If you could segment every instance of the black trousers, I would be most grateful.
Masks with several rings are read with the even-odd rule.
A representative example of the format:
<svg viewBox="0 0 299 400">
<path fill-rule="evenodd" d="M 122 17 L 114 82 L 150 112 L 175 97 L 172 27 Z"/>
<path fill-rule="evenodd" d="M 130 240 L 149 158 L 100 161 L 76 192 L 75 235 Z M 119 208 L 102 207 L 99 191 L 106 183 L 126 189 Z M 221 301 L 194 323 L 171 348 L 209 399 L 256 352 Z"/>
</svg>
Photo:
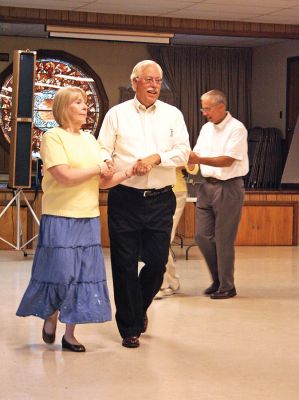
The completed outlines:
<svg viewBox="0 0 299 400">
<path fill-rule="evenodd" d="M 108 221 L 110 241 L 112 271 L 116 309 L 116 320 L 120 334 L 123 338 L 133 336 L 139 336 L 142 330 L 144 316 L 155 295 L 159 290 L 162 283 L 168 256 L 173 219 L 176 203 L 175 195 L 172 190 L 145 198 L 138 190 L 119 185 L 109 190 L 108 201 Z M 138 275 L 138 262 L 140 254 L 144 265 Z"/>
</svg>

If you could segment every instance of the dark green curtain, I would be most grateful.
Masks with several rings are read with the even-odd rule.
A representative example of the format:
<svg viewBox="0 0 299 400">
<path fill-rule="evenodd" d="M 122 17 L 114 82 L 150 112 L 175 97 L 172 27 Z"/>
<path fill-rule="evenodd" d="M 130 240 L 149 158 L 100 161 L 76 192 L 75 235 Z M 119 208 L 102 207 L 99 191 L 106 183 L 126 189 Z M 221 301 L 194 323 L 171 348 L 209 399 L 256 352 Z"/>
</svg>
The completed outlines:
<svg viewBox="0 0 299 400">
<path fill-rule="evenodd" d="M 244 123 L 248 130 L 251 126 L 251 86 L 252 52 L 250 48 L 226 48 L 206 47 L 184 46 L 165 46 L 149 45 L 148 47 L 152 58 L 161 65 L 166 79 L 174 96 L 174 103 L 183 113 L 189 131 L 191 147 L 195 145 L 201 126 L 205 123 L 205 119 L 200 112 L 200 98 L 203 93 L 213 89 L 217 89 L 221 90 L 226 94 L 228 101 L 228 108 L 232 115 Z"/>
</svg>

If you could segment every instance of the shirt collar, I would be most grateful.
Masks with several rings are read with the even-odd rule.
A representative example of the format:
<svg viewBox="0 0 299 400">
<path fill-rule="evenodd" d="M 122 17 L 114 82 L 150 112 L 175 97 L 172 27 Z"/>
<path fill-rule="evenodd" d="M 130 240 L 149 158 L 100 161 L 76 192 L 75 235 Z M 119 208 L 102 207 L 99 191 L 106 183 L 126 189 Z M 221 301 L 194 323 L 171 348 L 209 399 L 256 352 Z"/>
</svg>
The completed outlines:
<svg viewBox="0 0 299 400">
<path fill-rule="evenodd" d="M 141 103 L 139 101 L 135 95 L 134 100 L 134 107 L 136 108 L 137 112 L 151 112 L 156 110 L 157 104 L 157 100 L 154 104 L 147 108 Z"/>
<path fill-rule="evenodd" d="M 216 124 L 213 124 L 215 128 L 215 129 L 219 130 L 223 130 L 228 121 L 232 118 L 232 117 L 229 111 L 228 110 L 226 116 L 220 123 Z"/>
</svg>

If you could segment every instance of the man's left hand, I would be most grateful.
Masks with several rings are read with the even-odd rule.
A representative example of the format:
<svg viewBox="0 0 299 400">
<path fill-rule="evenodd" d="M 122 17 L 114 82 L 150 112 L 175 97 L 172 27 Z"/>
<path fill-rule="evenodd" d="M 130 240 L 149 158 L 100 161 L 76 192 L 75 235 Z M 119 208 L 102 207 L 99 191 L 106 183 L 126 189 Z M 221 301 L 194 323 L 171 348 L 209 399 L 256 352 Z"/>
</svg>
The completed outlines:
<svg viewBox="0 0 299 400">
<path fill-rule="evenodd" d="M 142 176 L 147 174 L 152 168 L 155 164 L 156 165 L 160 164 L 161 160 L 159 155 L 158 154 L 154 154 L 138 160 L 137 161 L 133 168 L 133 172 L 138 176 Z"/>
</svg>

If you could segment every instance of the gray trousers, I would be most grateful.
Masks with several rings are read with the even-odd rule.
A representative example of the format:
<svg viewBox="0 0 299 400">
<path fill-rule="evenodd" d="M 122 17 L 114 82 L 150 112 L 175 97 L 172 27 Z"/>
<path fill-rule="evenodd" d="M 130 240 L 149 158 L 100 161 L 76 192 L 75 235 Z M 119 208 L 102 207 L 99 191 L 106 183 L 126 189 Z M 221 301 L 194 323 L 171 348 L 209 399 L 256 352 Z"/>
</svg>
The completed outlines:
<svg viewBox="0 0 299 400">
<path fill-rule="evenodd" d="M 231 290 L 234 286 L 234 265 L 235 255 L 234 244 L 237 234 L 245 192 L 243 179 L 239 177 L 223 181 L 218 181 L 215 183 L 201 182 L 199 187 L 196 208 L 196 233 L 195 240 L 204 257 L 210 272 L 213 281 L 220 281 L 219 291 L 224 291 Z"/>
</svg>

